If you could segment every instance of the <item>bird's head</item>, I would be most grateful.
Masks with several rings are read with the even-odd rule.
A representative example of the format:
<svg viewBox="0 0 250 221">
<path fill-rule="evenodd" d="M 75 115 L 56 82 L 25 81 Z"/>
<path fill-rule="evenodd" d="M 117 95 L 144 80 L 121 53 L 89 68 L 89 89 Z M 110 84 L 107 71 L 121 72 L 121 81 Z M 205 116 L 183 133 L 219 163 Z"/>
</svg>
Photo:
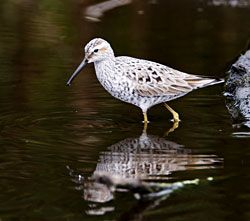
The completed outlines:
<svg viewBox="0 0 250 221">
<path fill-rule="evenodd" d="M 88 62 L 86 63 L 96 62 L 104 60 L 108 58 L 110 58 L 110 56 L 114 56 L 113 50 L 112 49 L 109 43 L 103 39 L 99 38 L 96 38 L 92 40 L 85 46 L 84 51 L 85 49 L 85 57 L 84 59 Z"/>
<path fill-rule="evenodd" d="M 85 56 L 83 60 L 67 82 L 67 85 L 70 86 L 73 80 L 88 63 L 97 62 L 110 58 L 114 57 L 114 54 L 112 49 L 109 43 L 103 39 L 99 38 L 96 38 L 92 40 L 85 46 L 84 50 L 85 52 Z"/>
</svg>

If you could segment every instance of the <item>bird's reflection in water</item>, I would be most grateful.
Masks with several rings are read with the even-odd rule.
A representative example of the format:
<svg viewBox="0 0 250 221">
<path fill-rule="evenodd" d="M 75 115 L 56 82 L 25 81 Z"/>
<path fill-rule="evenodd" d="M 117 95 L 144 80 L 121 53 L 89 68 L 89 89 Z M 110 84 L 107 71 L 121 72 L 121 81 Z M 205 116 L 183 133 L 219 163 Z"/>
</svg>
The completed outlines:
<svg viewBox="0 0 250 221">
<path fill-rule="evenodd" d="M 107 173 L 121 177 L 123 179 L 139 179 L 150 182 L 165 182 L 171 178 L 170 176 L 173 172 L 178 171 L 201 169 L 216 168 L 221 166 L 222 159 L 215 155 L 201 154 L 194 153 L 191 149 L 187 149 L 182 145 L 158 136 L 152 135 L 148 135 L 145 131 L 139 137 L 133 138 L 127 138 L 115 144 L 108 147 L 106 151 L 101 153 L 95 170 L 93 176 L 102 173 Z M 107 202 L 113 199 L 112 188 L 102 184 L 94 182 L 85 182 L 83 189 L 84 193 L 83 196 L 85 200 L 98 203 L 102 203 Z M 101 208 L 91 207 L 86 213 L 94 215 L 99 215 L 114 209 L 109 207 L 107 208 L 102 205 Z"/>
<path fill-rule="evenodd" d="M 194 169 L 214 168 L 220 159 L 215 155 L 199 154 L 193 153 L 191 149 L 187 149 L 182 145 L 154 135 L 147 135 L 144 131 L 141 136 L 136 138 L 128 138 L 108 147 L 107 151 L 101 153 L 94 173 L 103 172 L 107 172 L 118 175 L 124 178 L 137 178 L 145 180 L 160 180 L 169 179 L 169 175 L 173 172 Z"/>
</svg>

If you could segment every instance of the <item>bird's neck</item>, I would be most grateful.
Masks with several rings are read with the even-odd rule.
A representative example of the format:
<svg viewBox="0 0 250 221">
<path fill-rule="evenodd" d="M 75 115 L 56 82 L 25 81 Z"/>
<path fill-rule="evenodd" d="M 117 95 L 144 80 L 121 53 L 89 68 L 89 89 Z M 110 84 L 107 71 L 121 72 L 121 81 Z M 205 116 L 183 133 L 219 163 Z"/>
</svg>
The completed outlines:
<svg viewBox="0 0 250 221">
<path fill-rule="evenodd" d="M 113 74 L 114 76 L 115 68 L 115 58 L 114 56 L 95 62 L 94 64 L 97 77 L 101 82 L 104 77 L 104 79 L 107 78 L 112 77 Z"/>
</svg>

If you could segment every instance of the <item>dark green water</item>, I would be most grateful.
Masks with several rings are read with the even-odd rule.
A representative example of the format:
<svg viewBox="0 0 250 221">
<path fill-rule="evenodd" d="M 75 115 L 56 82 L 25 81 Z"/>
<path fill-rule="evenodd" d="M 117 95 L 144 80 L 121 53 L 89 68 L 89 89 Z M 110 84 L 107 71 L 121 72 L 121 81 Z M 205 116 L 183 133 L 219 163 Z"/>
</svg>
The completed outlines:
<svg viewBox="0 0 250 221">
<path fill-rule="evenodd" d="M 105 13 L 98 23 L 85 19 L 85 9 L 98 1 L 48 1 L 2 0 L 0 10 L 0 220 L 190 220 L 250 220 L 250 214 L 250 137 L 248 128 L 234 128 L 222 95 L 223 85 L 218 85 L 193 92 L 184 97 L 169 103 L 180 113 L 182 121 L 178 129 L 164 137 L 165 132 L 171 127 L 170 114 L 161 104 L 149 110 L 150 122 L 147 135 L 159 146 L 156 150 L 149 145 L 144 149 L 140 146 L 131 146 L 141 135 L 143 126 L 141 112 L 137 108 L 114 99 L 106 93 L 97 80 L 92 65 L 85 69 L 70 88 L 65 86 L 66 81 L 83 57 L 83 46 L 93 37 L 102 37 L 110 41 L 117 55 L 129 55 L 157 61 L 187 72 L 192 73 L 222 77 L 228 64 L 243 50 L 250 36 L 250 7 L 213 6 L 205 1 L 136 1 Z M 80 184 L 69 174 L 68 166 L 86 178 L 91 176 L 95 171 L 103 170 L 129 177 L 141 176 L 145 179 L 171 182 L 189 179 L 213 177 L 214 181 L 184 188 L 175 192 L 163 201 L 142 203 L 135 200 L 132 194 L 117 193 L 114 199 L 107 202 L 108 196 L 102 195 Z M 164 144 L 170 149 L 163 149 Z"/>
</svg>

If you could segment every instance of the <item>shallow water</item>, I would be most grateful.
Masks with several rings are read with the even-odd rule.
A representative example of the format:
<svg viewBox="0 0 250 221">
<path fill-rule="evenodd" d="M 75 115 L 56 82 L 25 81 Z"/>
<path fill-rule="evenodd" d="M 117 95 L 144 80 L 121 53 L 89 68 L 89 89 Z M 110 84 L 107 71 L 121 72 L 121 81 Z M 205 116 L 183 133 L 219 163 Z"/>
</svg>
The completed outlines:
<svg viewBox="0 0 250 221">
<path fill-rule="evenodd" d="M 78 77 L 70 88 L 65 86 L 66 81 L 83 57 L 83 47 L 91 38 L 99 36 L 110 41 L 117 55 L 129 55 L 157 61 L 187 72 L 219 77 L 223 77 L 227 67 L 245 47 L 250 35 L 250 6 L 242 5 L 218 5 L 218 1 L 127 1 L 126 5 L 105 12 L 98 22 L 86 19 L 85 9 L 97 2 L 91 1 L 3 1 L 0 8 L 0 133 L 0 220 L 7 220 L 178 220 L 249 220 L 250 190 L 249 162 L 250 150 L 249 128 L 237 128 L 233 126 L 222 95 L 223 86 L 219 85 L 195 91 L 182 98 L 168 103 L 179 112 L 182 120 L 178 128 L 166 136 L 166 132 L 171 128 L 170 114 L 161 104 L 148 111 L 150 122 L 146 136 L 142 134 L 143 125 L 140 109 L 116 100 L 106 93 L 96 79 L 92 65 L 86 68 Z M 196 186 L 188 186 L 173 193 L 166 199 L 160 201 L 140 202 L 135 199 L 132 194 L 117 193 L 112 201 L 108 196 L 81 184 L 98 171 L 106 171 L 119 174 L 125 177 L 140 177 L 146 180 L 162 182 L 172 182 L 198 178 L 205 181 Z M 77 181 L 68 168 L 84 177 Z M 205 182 L 207 177 L 214 177 L 212 182 Z"/>
</svg>

